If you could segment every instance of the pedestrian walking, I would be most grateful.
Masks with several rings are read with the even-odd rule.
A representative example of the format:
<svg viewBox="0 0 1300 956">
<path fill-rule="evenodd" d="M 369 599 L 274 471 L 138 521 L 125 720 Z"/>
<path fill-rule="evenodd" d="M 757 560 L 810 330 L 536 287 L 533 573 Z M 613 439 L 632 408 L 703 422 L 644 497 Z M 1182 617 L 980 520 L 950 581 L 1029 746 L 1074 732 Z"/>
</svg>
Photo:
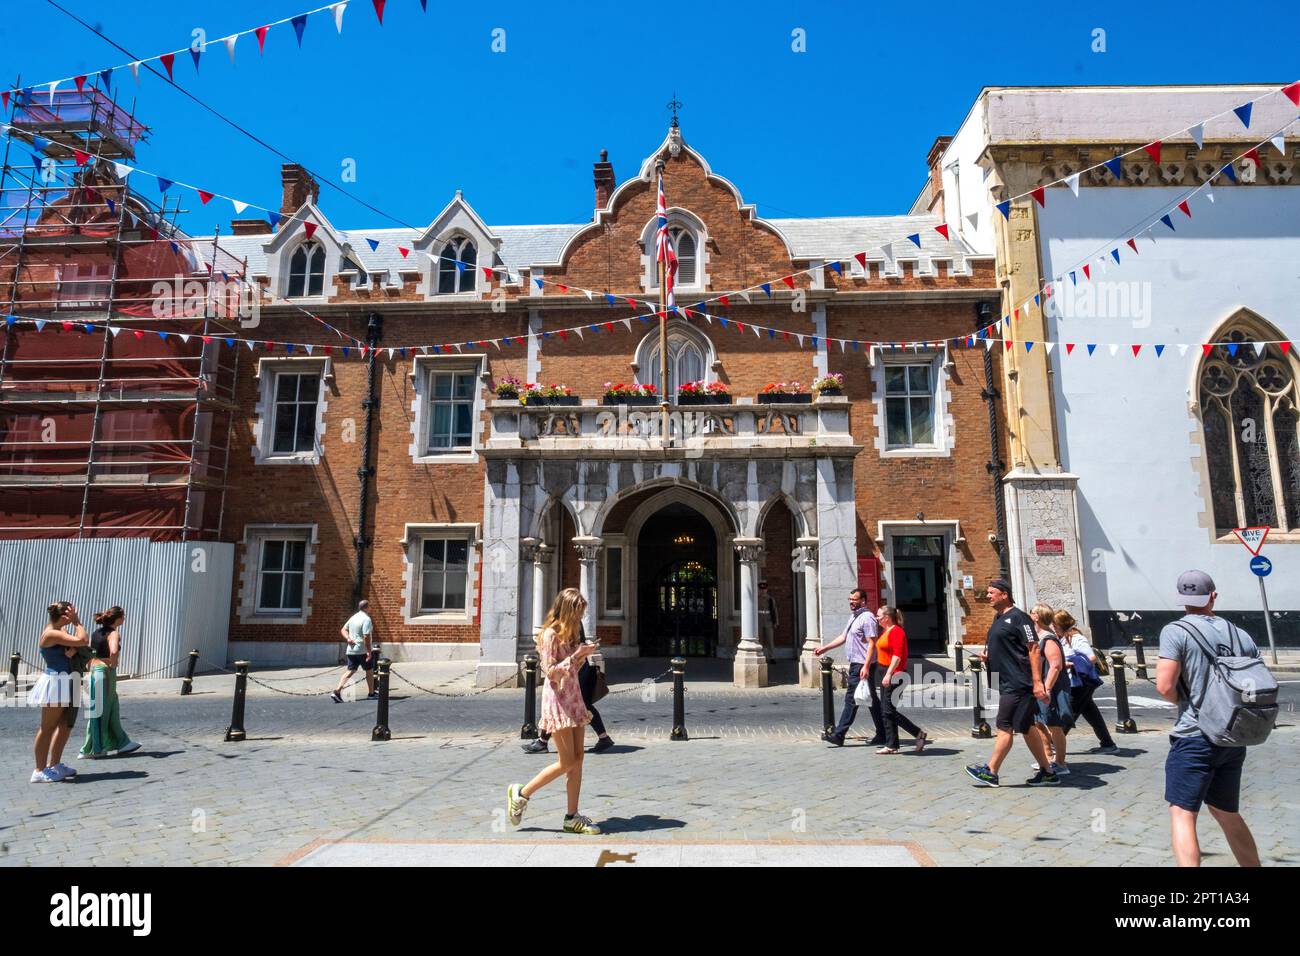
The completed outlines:
<svg viewBox="0 0 1300 956">
<path fill-rule="evenodd" d="M 1076 720 L 1081 717 L 1090 725 L 1100 744 L 1093 752 L 1108 754 L 1118 753 L 1118 749 L 1106 723 L 1093 699 L 1095 692 L 1103 683 L 1097 668 L 1096 654 L 1087 637 L 1078 627 L 1075 619 L 1068 611 L 1058 610 L 1053 617 L 1053 629 L 1062 639 L 1067 655 L 1066 660 L 1071 686 L 1071 708 Z"/>
<path fill-rule="evenodd" d="M 597 754 L 605 752 L 614 746 L 614 742 L 608 733 L 600 714 L 594 705 L 596 691 L 600 675 L 599 669 L 588 660 L 584 660 L 578 674 L 578 679 L 583 701 L 591 715 L 590 727 L 598 734 L 598 739 L 590 752 Z M 524 752 L 532 754 L 548 753 L 550 734 L 545 731 L 539 731 L 538 738 L 523 746 Z M 580 641 L 586 641 L 585 631 L 580 627 Z"/>
<path fill-rule="evenodd" d="M 581 624 L 588 602 L 576 588 L 566 588 L 556 596 L 537 636 L 539 668 L 544 677 L 539 731 L 548 733 L 556 744 L 558 759 L 523 786 L 511 784 L 507 792 L 507 815 L 511 825 L 518 826 L 531 798 L 538 790 L 562 776 L 566 777 L 567 809 L 563 824 L 564 832 L 596 835 L 601 831 L 589 818 L 579 813 L 583 760 L 583 736 L 592 716 L 583 701 L 577 673 L 584 661 L 599 648 L 596 642 L 580 640 Z"/>
<path fill-rule="evenodd" d="M 39 638 L 39 650 L 45 669 L 28 693 L 28 704 L 41 707 L 41 718 L 34 742 L 34 768 L 30 783 L 50 783 L 76 778 L 76 771 L 60 761 L 75 719 L 79 682 L 74 676 L 73 658 L 80 649 L 89 649 L 89 640 L 76 607 L 69 602 L 56 602 L 47 608 L 49 621 Z"/>
<path fill-rule="evenodd" d="M 78 757 L 94 759 L 132 753 L 142 746 L 128 737 L 121 725 L 119 700 L 116 687 L 118 666 L 121 650 L 121 627 L 125 620 L 125 612 L 121 606 L 114 606 L 95 615 L 96 628 L 90 636 L 90 648 L 93 655 L 88 668 L 90 707 L 88 713 L 86 737 Z"/>
<path fill-rule="evenodd" d="M 850 617 L 843 632 L 833 640 L 816 648 L 813 653 L 818 657 L 842 645 L 847 645 L 846 655 L 849 664 L 848 687 L 841 716 L 833 730 L 822 734 L 821 739 L 843 747 L 846 733 L 856 718 L 859 706 L 855 696 L 860 681 L 866 680 L 870 693 L 870 713 L 874 727 L 874 734 L 868 745 L 880 746 L 885 742 L 882 712 L 875 676 L 872 669 L 876 666 L 877 655 L 874 642 L 879 633 L 878 622 L 867 606 L 864 594 L 860 589 L 853 589 L 849 594 Z"/>
<path fill-rule="evenodd" d="M 1030 611 L 1035 624 L 1044 669 L 1043 680 L 1044 689 L 1041 695 L 1036 692 L 1038 707 L 1035 730 L 1041 735 L 1049 760 L 1048 771 L 1059 776 L 1067 776 L 1071 772 L 1068 766 L 1066 733 L 1074 726 L 1075 717 L 1071 706 L 1069 677 L 1067 671 L 1064 644 L 1053 628 L 1054 609 L 1044 604 L 1038 604 Z"/>
<path fill-rule="evenodd" d="M 779 624 L 779 617 L 777 603 L 770 591 L 766 581 L 760 581 L 759 588 L 758 610 L 759 614 L 759 634 L 769 663 L 774 663 L 774 639 L 775 629 Z"/>
<path fill-rule="evenodd" d="M 1039 695 L 1044 693 L 1036 629 L 1030 616 L 1014 605 L 1010 584 L 1004 579 L 995 579 L 987 585 L 986 596 L 996 616 L 988 631 L 985 652 L 982 657 L 986 664 L 991 685 L 996 675 L 1000 694 L 996 725 L 997 731 L 992 756 L 987 764 L 967 766 L 964 771 L 980 786 L 996 787 L 1000 785 L 998 771 L 1011 750 L 1015 734 L 1022 734 L 1036 762 L 1039 771 L 1027 783 L 1031 786 L 1058 785 L 1061 779 L 1050 772 L 1050 764 L 1040 734 L 1032 733 Z"/>
<path fill-rule="evenodd" d="M 903 627 L 903 615 L 896 607 L 885 605 L 877 610 L 877 622 L 882 632 L 876 642 L 877 670 L 880 675 L 879 695 L 884 728 L 885 744 L 876 754 L 887 755 L 899 753 L 899 726 L 914 736 L 914 752 L 921 753 L 928 741 L 927 734 L 898 710 L 898 700 L 904 688 L 908 653 L 907 637 Z"/>
<path fill-rule="evenodd" d="M 367 699 L 377 699 L 378 695 L 375 689 L 374 676 L 375 656 L 372 649 L 373 622 L 368 613 L 369 603 L 366 599 L 358 602 L 358 609 L 341 628 L 340 634 L 347 643 L 346 657 L 347 663 L 345 670 L 331 696 L 334 702 L 343 702 L 341 692 L 358 668 L 362 668 L 367 686 Z"/>
<path fill-rule="evenodd" d="M 1214 613 L 1217 594 L 1213 580 L 1204 571 L 1188 570 L 1178 577 L 1175 600 L 1184 607 L 1185 616 L 1161 629 L 1155 687 L 1162 698 L 1178 704 L 1178 717 L 1170 736 L 1170 747 L 1165 766 L 1165 798 L 1169 805 L 1173 854 L 1178 866 L 1200 866 L 1201 856 L 1197 832 L 1198 815 L 1203 803 L 1220 826 L 1239 866 L 1260 866 L 1257 848 L 1250 829 L 1239 812 L 1241 782 L 1246 754 L 1245 746 L 1223 746 L 1213 743 L 1200 728 L 1201 709 L 1212 680 L 1217 657 L 1259 658 L 1259 650 L 1249 635 Z"/>
</svg>

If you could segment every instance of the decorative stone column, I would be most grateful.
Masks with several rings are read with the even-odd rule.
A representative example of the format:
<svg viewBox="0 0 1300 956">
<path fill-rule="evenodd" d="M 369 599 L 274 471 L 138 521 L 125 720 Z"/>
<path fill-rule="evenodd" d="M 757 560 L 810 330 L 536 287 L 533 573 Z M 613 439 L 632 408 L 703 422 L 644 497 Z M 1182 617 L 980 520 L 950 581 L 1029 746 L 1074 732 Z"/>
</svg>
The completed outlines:
<svg viewBox="0 0 1300 956">
<path fill-rule="evenodd" d="M 736 686 L 744 688 L 766 687 L 768 683 L 766 652 L 758 639 L 758 620 L 757 589 L 759 573 L 758 565 L 763 551 L 763 541 L 759 538 L 735 538 L 735 547 L 740 560 L 741 624 L 741 639 L 736 651 L 733 667 L 733 681 Z"/>
<path fill-rule="evenodd" d="M 580 579 L 579 590 L 587 601 L 587 606 L 583 619 L 583 626 L 588 640 L 597 640 L 597 614 L 599 595 L 597 562 L 603 543 L 600 538 L 591 536 L 577 536 L 572 539 L 578 553 L 580 568 Z M 598 652 L 590 658 L 593 665 L 603 669 L 603 658 Z"/>
<path fill-rule="evenodd" d="M 820 667 L 814 652 L 821 642 L 819 609 L 818 604 L 818 571 L 817 566 L 818 542 L 817 538 L 798 538 L 796 544 L 796 570 L 802 570 L 804 581 L 805 640 L 799 658 L 799 686 L 817 689 L 820 685 Z"/>
<path fill-rule="evenodd" d="M 540 539 L 528 538 L 521 541 L 521 560 L 532 563 L 532 577 L 530 619 L 531 627 L 527 640 L 520 639 L 520 656 L 536 649 L 536 636 L 539 632 L 549 606 L 548 589 L 549 566 L 554 549 L 542 543 Z"/>
</svg>

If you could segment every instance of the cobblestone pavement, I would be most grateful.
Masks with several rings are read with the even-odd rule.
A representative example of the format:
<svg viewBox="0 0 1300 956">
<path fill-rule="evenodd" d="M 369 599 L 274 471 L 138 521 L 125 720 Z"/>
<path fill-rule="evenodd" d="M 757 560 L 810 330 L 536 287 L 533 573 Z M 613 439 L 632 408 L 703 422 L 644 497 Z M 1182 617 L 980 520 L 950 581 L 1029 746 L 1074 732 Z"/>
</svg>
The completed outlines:
<svg viewBox="0 0 1300 956">
<path fill-rule="evenodd" d="M 85 728 L 78 722 L 67 761 L 79 768 L 77 781 L 53 785 L 28 785 L 35 714 L 26 708 L 0 707 L 0 864 L 274 864 L 375 860 L 378 864 L 464 860 L 468 844 L 501 851 L 477 856 L 510 862 L 500 847 L 541 847 L 527 855 L 537 859 L 569 859 L 555 846 L 588 838 L 602 848 L 795 845 L 809 860 L 843 861 L 835 847 L 862 845 L 861 863 L 905 861 L 943 864 L 1168 864 L 1167 812 L 1161 794 L 1170 710 L 1160 707 L 1149 685 L 1133 687 L 1140 733 L 1122 738 L 1117 757 L 1080 753 L 1071 762 L 1074 773 L 1059 789 L 1035 790 L 1018 785 L 1030 774 L 1029 752 L 1018 743 L 997 791 L 971 787 L 964 764 L 986 760 L 991 742 L 970 738 L 970 708 L 911 707 L 911 715 L 937 737 L 923 755 L 875 756 L 874 749 L 852 739 L 844 749 L 817 741 L 822 712 L 818 692 L 782 686 L 753 692 L 700 684 L 687 693 L 689 741 L 668 740 L 672 695 L 663 684 L 652 693 L 629 681 L 600 706 L 619 746 L 587 760 L 582 810 L 604 825 L 605 837 L 581 838 L 560 833 L 564 791 L 558 783 L 536 795 L 518 831 L 504 821 L 504 786 L 523 781 L 547 763 L 520 751 L 521 691 L 487 691 L 470 699 L 411 694 L 392 703 L 392 741 L 371 743 L 374 704 L 334 704 L 324 697 L 290 697 L 256 686 L 248 694 L 247 741 L 222 742 L 230 711 L 230 679 L 202 678 L 190 698 L 176 696 L 176 681 L 125 683 L 122 720 L 145 747 L 134 755 L 95 762 L 71 760 Z M 1300 736 L 1290 710 L 1267 744 L 1248 757 L 1242 805 L 1268 865 L 1300 864 Z M 398 665 L 420 685 L 468 690 L 465 665 Z M 1201 827 L 1208 864 L 1232 862 L 1218 829 L 1207 818 Z M 307 693 L 332 686 L 328 675 L 285 671 L 283 687 Z M 1071 737 L 1082 750 L 1095 742 L 1084 727 Z M 687 850 L 659 853 L 690 862 Z"/>
</svg>

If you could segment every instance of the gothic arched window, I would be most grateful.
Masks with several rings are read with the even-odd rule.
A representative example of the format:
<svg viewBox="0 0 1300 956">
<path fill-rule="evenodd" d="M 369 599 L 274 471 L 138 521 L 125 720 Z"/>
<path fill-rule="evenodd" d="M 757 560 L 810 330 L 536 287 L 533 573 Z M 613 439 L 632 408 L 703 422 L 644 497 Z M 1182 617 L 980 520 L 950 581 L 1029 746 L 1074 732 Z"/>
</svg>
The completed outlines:
<svg viewBox="0 0 1300 956">
<path fill-rule="evenodd" d="M 438 294 L 446 294 L 475 291 L 476 283 L 476 249 L 469 237 L 450 240 L 444 247 L 439 260 L 438 287 Z"/>
<path fill-rule="evenodd" d="M 325 254 L 324 248 L 318 242 L 310 241 L 300 244 L 291 257 L 290 264 L 287 298 L 318 296 L 323 293 Z"/>
<path fill-rule="evenodd" d="M 680 385 L 687 382 L 707 380 L 708 372 L 708 345 L 702 336 L 683 328 L 670 329 L 667 337 L 668 357 L 668 398 L 672 402 Z M 639 381 L 644 384 L 652 384 L 662 393 L 661 373 L 662 369 L 659 335 L 657 331 L 646 337 L 639 358 Z"/>
<path fill-rule="evenodd" d="M 1276 344 L 1261 345 L 1283 337 L 1267 326 L 1234 322 L 1202 363 L 1198 388 L 1216 532 L 1224 535 L 1236 527 L 1265 526 L 1282 531 L 1300 530 L 1300 394 L 1297 390 L 1297 362 Z"/>
</svg>

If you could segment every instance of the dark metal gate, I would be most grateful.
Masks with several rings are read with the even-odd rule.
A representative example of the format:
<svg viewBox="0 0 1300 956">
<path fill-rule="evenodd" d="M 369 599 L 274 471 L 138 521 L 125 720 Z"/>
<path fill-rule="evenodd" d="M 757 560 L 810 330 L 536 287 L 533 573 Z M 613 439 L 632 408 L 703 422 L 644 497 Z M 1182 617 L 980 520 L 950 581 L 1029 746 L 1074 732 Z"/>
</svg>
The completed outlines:
<svg viewBox="0 0 1300 956">
<path fill-rule="evenodd" d="M 718 633 L 718 596 L 716 575 L 713 570 L 696 560 L 684 560 L 668 566 L 656 579 L 649 593 L 644 595 L 641 608 L 639 642 L 642 656 L 666 656 L 711 657 L 716 654 Z"/>
</svg>

